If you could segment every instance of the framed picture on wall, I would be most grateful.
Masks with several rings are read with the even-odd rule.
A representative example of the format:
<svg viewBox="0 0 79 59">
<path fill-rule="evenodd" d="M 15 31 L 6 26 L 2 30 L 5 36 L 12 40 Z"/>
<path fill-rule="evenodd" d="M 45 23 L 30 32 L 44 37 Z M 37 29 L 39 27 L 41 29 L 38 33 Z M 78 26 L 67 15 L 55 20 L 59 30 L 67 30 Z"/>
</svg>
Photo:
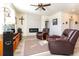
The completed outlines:
<svg viewBox="0 0 79 59">
<path fill-rule="evenodd" d="M 53 19 L 53 25 L 57 25 L 58 23 L 58 19 L 56 18 L 57 19 Z"/>
</svg>

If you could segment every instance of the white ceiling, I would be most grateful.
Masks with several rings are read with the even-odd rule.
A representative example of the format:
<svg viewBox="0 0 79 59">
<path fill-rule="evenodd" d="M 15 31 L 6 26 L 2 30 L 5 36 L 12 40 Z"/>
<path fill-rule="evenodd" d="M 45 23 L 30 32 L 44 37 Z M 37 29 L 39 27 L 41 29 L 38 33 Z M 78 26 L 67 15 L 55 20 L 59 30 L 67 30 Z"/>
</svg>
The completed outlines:
<svg viewBox="0 0 79 59">
<path fill-rule="evenodd" d="M 30 4 L 38 4 L 38 2 L 35 2 L 33 3 L 33 0 L 28 0 L 27 2 L 26 0 L 21 0 L 20 2 L 18 1 L 18 2 L 16 1 L 16 2 L 13 2 L 13 4 L 15 6 L 16 10 L 20 11 L 20 12 L 30 12 L 30 13 L 35 13 L 36 14 L 50 15 L 60 11 L 62 11 L 62 12 L 76 13 L 76 14 L 79 14 L 79 3 L 51 3 L 51 6 L 45 7 L 46 11 L 43 11 L 44 10 L 38 9 L 38 10 L 35 10 L 38 7 L 30 6 Z M 47 3 L 46 1 L 45 3 Z M 30 2 L 29 2 L 30 1 Z M 44 2 L 43 2 L 44 3 Z"/>
</svg>

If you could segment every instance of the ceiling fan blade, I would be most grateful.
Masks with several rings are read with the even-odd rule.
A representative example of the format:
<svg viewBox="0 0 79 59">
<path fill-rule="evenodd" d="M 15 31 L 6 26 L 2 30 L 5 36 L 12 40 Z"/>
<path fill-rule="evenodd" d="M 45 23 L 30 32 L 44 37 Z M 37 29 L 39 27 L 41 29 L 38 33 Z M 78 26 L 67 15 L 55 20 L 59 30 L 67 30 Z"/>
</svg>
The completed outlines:
<svg viewBox="0 0 79 59">
<path fill-rule="evenodd" d="M 31 6 L 39 6 L 37 5 L 32 5 L 31 3 Z"/>
<path fill-rule="evenodd" d="M 44 4 L 46 5 L 42 5 L 45 6 L 50 6 L 52 4 Z"/>
<path fill-rule="evenodd" d="M 43 7 L 42 8 L 45 12 L 46 9 Z"/>
<path fill-rule="evenodd" d="M 39 8 L 39 7 L 35 9 L 36 10 L 40 9 Z"/>
</svg>

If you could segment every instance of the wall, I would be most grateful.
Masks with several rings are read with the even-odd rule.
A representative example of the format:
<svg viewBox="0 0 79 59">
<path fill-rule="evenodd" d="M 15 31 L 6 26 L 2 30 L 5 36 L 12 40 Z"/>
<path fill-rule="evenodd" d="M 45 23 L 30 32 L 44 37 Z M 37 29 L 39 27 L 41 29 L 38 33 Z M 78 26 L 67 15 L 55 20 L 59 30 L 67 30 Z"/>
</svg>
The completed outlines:
<svg viewBox="0 0 79 59">
<path fill-rule="evenodd" d="M 79 19 L 79 15 L 75 14 L 67 13 L 63 12 L 59 12 L 57 13 L 50 16 L 49 16 L 48 20 L 49 19 L 50 26 L 50 30 L 49 34 L 52 35 L 61 35 L 65 28 L 66 29 L 70 28 L 73 29 L 79 29 Z M 58 25 L 53 25 L 52 23 L 54 22 L 52 20 L 57 18 L 58 20 Z M 75 24 L 75 20 L 76 22 L 77 20 L 78 24 Z M 71 18 L 72 15 L 72 20 Z M 71 25 L 70 23 L 71 20 Z M 67 25 L 66 23 L 67 21 Z M 70 20 L 70 21 L 69 22 L 69 20 Z"/>
<path fill-rule="evenodd" d="M 5 29 L 2 30 L 6 31 L 9 31 L 11 29 L 15 29 L 15 11 L 12 4 L 10 3 L 5 3 L 3 9 L 4 15 L 3 13 L 4 17 L 4 24 L 3 28 Z"/>
<path fill-rule="evenodd" d="M 45 21 L 49 21 L 49 22 L 48 26 L 50 30 L 49 33 L 51 35 L 60 35 L 61 33 L 61 14 L 63 13 L 60 12 L 55 14 L 54 14 L 50 16 L 42 15 L 41 18 L 41 32 L 44 27 L 45 29 Z M 53 21 L 52 20 L 57 18 L 58 20 L 58 25 L 53 26 L 52 22 L 53 24 Z"/>
<path fill-rule="evenodd" d="M 0 3 L 0 34 L 3 34 L 3 30 L 4 20 L 4 15 L 3 8 L 3 4 Z"/>
<path fill-rule="evenodd" d="M 15 11 L 12 5 L 13 4 L 5 4 L 4 6 L 7 10 L 8 8 L 9 14 L 11 16 L 6 16 L 5 14 L 6 12 L 4 10 L 4 17 L 5 15 L 4 21 L 5 19 L 5 24 L 15 24 Z"/>
<path fill-rule="evenodd" d="M 45 21 L 49 21 L 49 16 L 43 15 L 41 15 L 41 26 L 40 31 L 44 30 L 42 29 L 45 28 Z"/>
<path fill-rule="evenodd" d="M 36 33 L 29 33 L 29 28 L 39 28 L 40 30 L 41 24 L 41 16 L 36 14 L 27 13 L 23 13 L 17 12 L 16 13 L 17 20 L 16 29 L 20 27 L 21 29 L 22 27 L 23 35 L 24 36 L 29 36 L 36 35 Z M 24 17 L 23 24 L 24 25 L 21 25 L 21 21 L 19 19 L 22 15 Z"/>
<path fill-rule="evenodd" d="M 3 4 L 5 3 L 1 4 L 0 5 L 0 34 L 3 34 L 4 28 L 5 30 L 4 25 L 7 24 L 15 24 L 15 12 L 12 6 L 12 4 L 7 3 Z M 10 16 L 10 17 L 5 16 L 4 8 L 2 7 L 6 7 L 6 10 L 8 8 Z"/>
<path fill-rule="evenodd" d="M 62 12 L 61 18 L 62 16 L 61 27 L 62 27 L 61 30 L 63 33 L 64 29 L 70 28 L 69 27 L 69 20 L 71 16 L 71 14 Z M 66 23 L 67 21 L 67 25 Z"/>
<path fill-rule="evenodd" d="M 73 24 L 73 29 L 78 29 L 79 30 L 79 15 L 74 14 L 71 16 L 73 16 L 72 20 Z M 75 24 L 76 20 L 78 23 L 78 24 Z"/>
<path fill-rule="evenodd" d="M 62 21 L 62 31 L 67 28 L 74 29 L 79 29 L 78 25 L 79 26 L 79 15 L 75 14 L 66 13 L 62 13 L 63 16 Z M 75 20 L 76 22 L 77 20 L 78 24 L 75 24 Z M 68 22 L 67 24 L 65 23 Z M 72 19 L 71 17 L 72 15 Z M 63 25 L 63 23 L 64 23 L 64 24 Z"/>
<path fill-rule="evenodd" d="M 23 37 L 24 36 L 28 35 L 26 34 L 27 32 L 26 33 L 27 29 L 26 30 L 27 26 L 27 22 L 26 24 L 27 19 L 27 15 L 25 14 L 20 13 L 16 13 L 16 24 L 15 22 L 16 26 L 15 24 L 16 31 L 16 33 L 18 28 L 22 28 L 23 33 Z M 18 19 L 22 16 L 24 17 L 23 24 L 22 26 L 21 24 L 21 20 Z"/>
<path fill-rule="evenodd" d="M 75 24 L 75 21 L 78 21 L 79 22 L 79 17 L 79 15 L 75 14 L 68 13 L 64 12 L 59 12 L 50 16 L 42 15 L 33 14 L 29 13 L 24 13 L 16 12 L 17 22 L 16 29 L 20 27 L 22 28 L 23 32 L 23 36 L 27 36 L 36 35 L 36 33 L 29 33 L 29 28 L 39 28 L 41 32 L 44 27 L 45 29 L 45 21 L 49 21 L 49 26 L 50 30 L 49 34 L 52 35 L 61 35 L 64 30 L 65 29 L 69 28 L 74 29 L 79 29 L 78 25 L 79 27 L 79 24 L 78 22 L 78 24 Z M 57 25 L 53 25 L 53 19 L 57 19 L 56 18 L 58 19 L 58 24 Z M 24 23 L 23 25 L 21 25 L 21 21 L 19 19 L 22 15 L 24 18 L 23 22 L 24 20 Z M 70 25 L 70 18 L 72 20 L 71 23 Z M 71 18 L 72 15 L 72 19 Z M 66 23 L 67 21 L 67 25 Z"/>
<path fill-rule="evenodd" d="M 36 33 L 29 33 L 29 28 L 39 28 L 40 31 L 41 25 L 41 16 L 40 15 L 32 14 L 28 14 L 27 17 L 27 35 L 36 35 Z"/>
<path fill-rule="evenodd" d="M 59 12 L 55 14 L 50 16 L 49 18 L 50 26 L 50 30 L 49 34 L 52 35 L 61 35 L 61 22 L 62 16 L 61 18 L 62 14 L 63 13 Z M 53 19 L 56 19 L 57 17 L 58 24 L 57 25 L 53 25 Z"/>
</svg>

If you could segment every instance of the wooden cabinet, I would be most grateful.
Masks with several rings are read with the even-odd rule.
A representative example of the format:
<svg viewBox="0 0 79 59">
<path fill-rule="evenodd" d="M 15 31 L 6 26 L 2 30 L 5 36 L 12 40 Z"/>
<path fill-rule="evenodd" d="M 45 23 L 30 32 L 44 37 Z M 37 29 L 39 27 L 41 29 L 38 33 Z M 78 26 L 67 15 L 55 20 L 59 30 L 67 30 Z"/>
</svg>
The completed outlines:
<svg viewBox="0 0 79 59">
<path fill-rule="evenodd" d="M 20 41 L 20 35 L 22 34 L 18 33 L 15 35 L 14 34 L 13 41 L 13 52 L 14 52 L 18 45 Z M 0 56 L 3 56 L 3 40 L 2 42 L 3 39 L 0 35 Z"/>
<path fill-rule="evenodd" d="M 0 38 L 0 56 L 4 55 L 3 54 L 3 44 L 1 36 Z"/>
<path fill-rule="evenodd" d="M 19 43 L 20 39 L 20 33 L 19 33 L 15 35 L 13 39 L 14 40 L 13 43 L 13 51 L 16 49 Z"/>
</svg>

